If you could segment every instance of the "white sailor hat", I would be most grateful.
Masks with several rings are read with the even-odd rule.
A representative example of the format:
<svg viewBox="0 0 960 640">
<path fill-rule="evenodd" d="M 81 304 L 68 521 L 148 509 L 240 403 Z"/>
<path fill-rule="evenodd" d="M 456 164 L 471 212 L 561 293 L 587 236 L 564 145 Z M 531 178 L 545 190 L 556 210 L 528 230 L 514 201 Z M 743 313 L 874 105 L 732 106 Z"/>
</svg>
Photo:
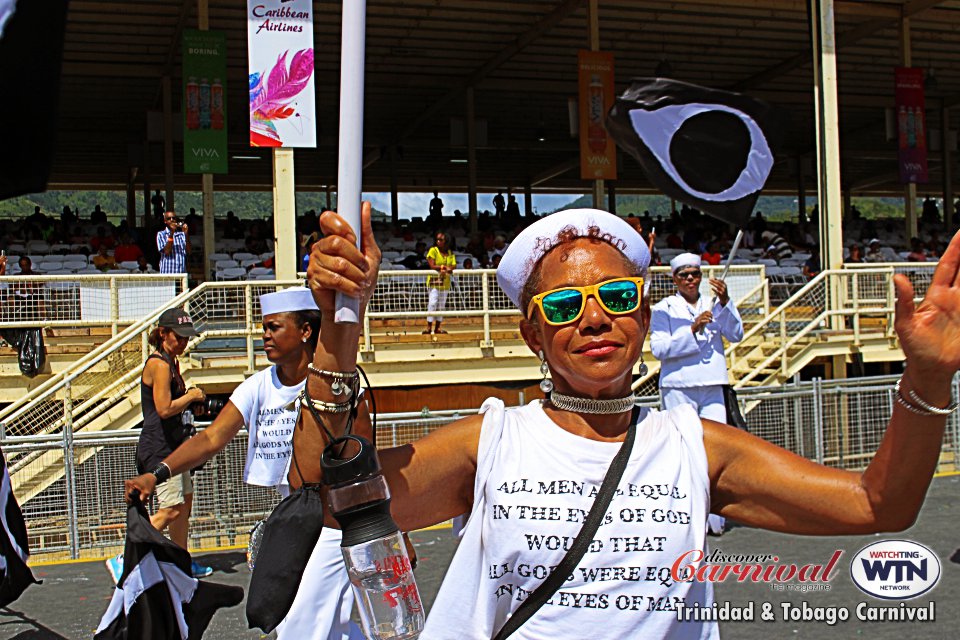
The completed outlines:
<svg viewBox="0 0 960 640">
<path fill-rule="evenodd" d="M 701 267 L 701 257 L 692 253 L 683 253 L 676 256 L 670 261 L 671 273 L 674 274 L 680 269 L 684 267 Z"/>
<path fill-rule="evenodd" d="M 262 315 L 265 317 L 272 314 L 307 310 L 318 310 L 311 291 L 307 288 L 301 287 L 295 287 L 277 292 L 265 294 L 260 296 Z"/>
<path fill-rule="evenodd" d="M 614 244 L 635 266 L 641 275 L 645 276 L 650 260 L 650 254 L 643 237 L 622 218 L 604 211 L 593 209 L 569 209 L 543 217 L 522 231 L 508 246 L 497 269 L 497 281 L 500 287 L 518 308 L 523 288 L 540 259 L 556 245 L 558 233 L 563 230 L 571 230 L 575 238 L 589 236 L 591 227 L 599 228 L 601 235 L 610 237 Z"/>
</svg>

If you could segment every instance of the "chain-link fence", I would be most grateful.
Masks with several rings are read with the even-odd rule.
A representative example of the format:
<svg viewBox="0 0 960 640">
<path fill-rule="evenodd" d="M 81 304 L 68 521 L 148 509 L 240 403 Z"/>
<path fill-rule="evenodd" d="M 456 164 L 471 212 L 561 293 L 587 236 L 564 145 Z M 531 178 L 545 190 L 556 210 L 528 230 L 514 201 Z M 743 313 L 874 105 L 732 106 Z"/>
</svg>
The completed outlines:
<svg viewBox="0 0 960 640">
<path fill-rule="evenodd" d="M 24 464 L 46 469 L 58 465 L 62 471 L 57 480 L 22 504 L 34 554 L 54 553 L 74 557 L 104 555 L 123 544 L 124 528 L 123 480 L 136 474 L 134 462 L 137 430 L 96 435 L 64 433 L 59 436 L 9 437 L 0 442 L 8 459 L 32 459 L 20 465 L 19 472 L 30 471 Z M 740 403 L 751 433 L 804 457 L 833 467 L 856 470 L 865 468 L 874 455 L 893 409 L 895 377 L 877 377 L 853 380 L 804 382 L 775 387 L 753 388 L 740 392 Z M 249 486 L 241 481 L 247 445 L 246 432 L 242 432 L 195 476 L 195 499 L 190 528 L 191 544 L 200 548 L 244 542 L 253 523 L 267 515 L 280 498 L 270 489 Z M 378 447 L 392 447 L 414 441 L 450 422 L 477 411 L 472 409 L 380 415 L 377 426 Z M 957 448 L 960 443 L 960 420 L 955 413 L 948 420 L 939 467 L 941 471 L 957 470 Z M 658 406 L 656 394 L 641 398 L 642 405 Z M 15 495 L 22 495 L 16 473 L 13 481 Z M 955 399 L 960 392 L 956 378 L 953 387 Z"/>
</svg>

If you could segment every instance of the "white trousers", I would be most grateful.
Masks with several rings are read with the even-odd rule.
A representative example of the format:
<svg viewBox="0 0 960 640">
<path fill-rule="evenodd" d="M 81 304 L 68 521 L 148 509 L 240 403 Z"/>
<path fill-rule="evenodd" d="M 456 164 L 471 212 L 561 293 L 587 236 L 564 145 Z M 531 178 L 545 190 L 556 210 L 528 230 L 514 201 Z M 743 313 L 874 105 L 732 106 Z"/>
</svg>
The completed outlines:
<svg viewBox="0 0 960 640">
<path fill-rule="evenodd" d="M 667 410 L 683 404 L 693 405 L 700 417 L 716 421 L 722 423 L 726 423 L 726 409 L 723 396 L 723 389 L 721 385 L 712 385 L 710 386 L 683 388 L 661 388 L 662 408 Z"/>
<path fill-rule="evenodd" d="M 683 404 L 693 405 L 700 417 L 722 423 L 726 423 L 727 418 L 722 385 L 711 385 L 702 387 L 682 388 L 661 388 L 662 407 L 665 411 Z M 716 514 L 708 514 L 708 526 L 711 533 L 722 534 L 725 526 L 725 518 Z"/>
<path fill-rule="evenodd" d="M 340 530 L 325 527 L 309 559 L 296 595 L 287 615 L 277 628 L 277 640 L 365 640 L 359 627 L 350 620 L 355 599 L 345 567 L 340 547 L 342 536 Z"/>
<path fill-rule="evenodd" d="M 430 288 L 428 296 L 428 312 L 444 310 L 449 290 L 441 290 L 434 288 Z M 431 316 L 427 315 L 427 322 L 431 323 L 435 321 L 440 322 L 444 318 Z"/>
</svg>

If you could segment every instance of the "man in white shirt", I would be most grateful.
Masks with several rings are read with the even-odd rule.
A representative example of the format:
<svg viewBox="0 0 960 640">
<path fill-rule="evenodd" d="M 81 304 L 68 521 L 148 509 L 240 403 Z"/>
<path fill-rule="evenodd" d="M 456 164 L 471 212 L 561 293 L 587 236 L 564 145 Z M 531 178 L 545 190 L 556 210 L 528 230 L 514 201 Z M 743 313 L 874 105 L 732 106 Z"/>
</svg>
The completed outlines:
<svg viewBox="0 0 960 640">
<path fill-rule="evenodd" d="M 739 342 L 743 336 L 742 320 L 730 297 L 724 281 L 710 278 L 710 285 L 714 300 L 700 294 L 700 287 L 702 279 L 701 258 L 695 254 L 685 253 L 675 257 L 670 264 L 677 293 L 658 302 L 652 309 L 650 333 L 652 354 L 661 361 L 660 384 L 663 409 L 668 410 L 682 404 L 694 405 L 700 417 L 724 423 L 728 420 L 722 387 L 729 383 L 723 344 L 724 337 L 730 342 Z M 723 529 L 723 518 L 711 515 L 709 520 L 711 532 L 720 533 Z"/>
</svg>

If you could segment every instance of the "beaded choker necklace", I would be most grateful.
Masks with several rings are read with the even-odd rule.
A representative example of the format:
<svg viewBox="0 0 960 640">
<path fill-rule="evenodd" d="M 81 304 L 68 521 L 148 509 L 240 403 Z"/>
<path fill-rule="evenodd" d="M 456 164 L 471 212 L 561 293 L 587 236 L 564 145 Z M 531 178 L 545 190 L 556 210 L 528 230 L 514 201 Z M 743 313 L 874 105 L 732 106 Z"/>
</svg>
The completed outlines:
<svg viewBox="0 0 960 640">
<path fill-rule="evenodd" d="M 632 410 L 637 399 L 635 393 L 622 398 L 606 399 L 595 399 L 564 395 L 556 391 L 552 391 L 549 396 L 549 400 L 553 406 L 559 409 L 580 413 L 595 414 L 617 414 Z"/>
</svg>

